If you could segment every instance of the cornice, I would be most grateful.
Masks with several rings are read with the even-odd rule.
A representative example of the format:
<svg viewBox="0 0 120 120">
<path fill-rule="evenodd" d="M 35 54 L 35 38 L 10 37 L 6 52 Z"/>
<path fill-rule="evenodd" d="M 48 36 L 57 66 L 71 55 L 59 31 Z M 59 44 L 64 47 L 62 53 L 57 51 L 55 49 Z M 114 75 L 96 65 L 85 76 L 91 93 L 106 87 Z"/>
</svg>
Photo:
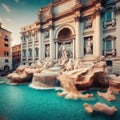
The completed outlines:
<svg viewBox="0 0 120 120">
<path fill-rule="evenodd" d="M 53 6 L 56 6 L 62 4 L 66 2 L 70 1 L 72 0 L 56 0 L 53 2 Z"/>
</svg>

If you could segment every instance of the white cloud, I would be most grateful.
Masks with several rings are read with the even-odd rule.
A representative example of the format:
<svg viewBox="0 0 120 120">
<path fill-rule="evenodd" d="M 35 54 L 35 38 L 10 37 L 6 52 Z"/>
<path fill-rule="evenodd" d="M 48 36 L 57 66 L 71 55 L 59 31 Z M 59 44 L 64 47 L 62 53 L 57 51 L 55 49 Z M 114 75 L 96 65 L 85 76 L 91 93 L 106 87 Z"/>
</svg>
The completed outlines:
<svg viewBox="0 0 120 120">
<path fill-rule="evenodd" d="M 6 18 L 6 21 L 9 22 L 13 22 L 13 20 L 9 18 Z"/>
<path fill-rule="evenodd" d="M 0 18 L 0 21 L 2 21 L 2 18 Z"/>
<path fill-rule="evenodd" d="M 11 11 L 11 10 L 6 4 L 2 3 L 2 6 L 6 12 L 10 13 Z"/>
</svg>

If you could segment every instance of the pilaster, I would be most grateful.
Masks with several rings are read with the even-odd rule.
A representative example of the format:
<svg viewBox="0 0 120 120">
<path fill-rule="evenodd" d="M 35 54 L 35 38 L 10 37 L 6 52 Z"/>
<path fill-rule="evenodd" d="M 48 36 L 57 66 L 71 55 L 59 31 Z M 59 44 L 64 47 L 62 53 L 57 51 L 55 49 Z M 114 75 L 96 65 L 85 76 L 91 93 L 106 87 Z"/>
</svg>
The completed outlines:
<svg viewBox="0 0 120 120">
<path fill-rule="evenodd" d="M 29 39 L 28 38 L 29 34 L 27 32 L 26 37 L 26 63 L 28 66 L 28 59 L 29 55 L 28 46 Z"/>
<path fill-rule="evenodd" d="M 32 48 L 33 60 L 33 64 L 35 61 L 35 38 L 37 37 L 35 37 L 37 33 L 34 33 L 32 36 Z"/>
<path fill-rule="evenodd" d="M 58 42 L 56 42 L 56 61 L 58 58 Z"/>
<path fill-rule="evenodd" d="M 40 29 L 39 34 L 39 60 L 44 59 L 45 55 L 44 56 L 45 50 L 44 42 L 43 35 L 43 31 L 44 30 Z"/>
<path fill-rule="evenodd" d="M 100 14 L 101 16 L 101 10 L 99 9 L 98 8 L 95 12 L 95 20 L 96 18 L 95 22 L 95 26 L 96 26 L 94 39 L 93 42 L 94 40 L 93 44 L 94 42 L 93 49 L 93 55 L 96 56 L 100 56 L 101 54 L 101 19 Z"/>
<path fill-rule="evenodd" d="M 80 51 L 81 53 L 80 48 L 81 50 L 80 45 L 80 17 L 78 16 L 75 17 L 75 20 L 76 24 L 75 22 L 76 26 L 75 29 L 76 27 L 76 36 L 75 47 L 76 45 L 75 49 L 76 48 L 75 52 L 76 50 L 76 58 L 80 58 Z"/>
<path fill-rule="evenodd" d="M 50 30 L 49 29 L 50 33 L 50 59 L 53 59 L 51 60 L 55 59 L 55 45 L 53 37 L 53 26 L 51 25 L 49 26 Z"/>
<path fill-rule="evenodd" d="M 23 34 L 21 37 L 21 63 L 19 64 L 23 64 Z"/>
</svg>

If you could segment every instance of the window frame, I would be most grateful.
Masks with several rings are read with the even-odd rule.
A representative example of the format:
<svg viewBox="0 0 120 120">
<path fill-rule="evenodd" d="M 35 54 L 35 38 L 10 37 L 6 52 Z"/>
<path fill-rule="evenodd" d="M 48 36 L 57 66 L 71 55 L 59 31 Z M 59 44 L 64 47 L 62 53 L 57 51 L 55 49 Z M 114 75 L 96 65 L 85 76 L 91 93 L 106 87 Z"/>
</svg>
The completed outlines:
<svg viewBox="0 0 120 120">
<path fill-rule="evenodd" d="M 107 56 L 110 55 L 115 56 L 116 54 L 116 48 L 115 41 L 116 37 L 112 36 L 108 35 L 110 36 L 105 37 L 103 40 L 103 55 Z M 111 49 L 107 49 L 106 45 L 106 41 L 107 42 L 110 41 L 111 41 Z"/>
<path fill-rule="evenodd" d="M 114 27 L 116 25 L 116 21 L 115 14 L 114 7 L 109 6 L 109 7 L 104 9 L 103 11 L 104 15 L 103 28 L 105 29 L 109 26 L 110 26 Z M 107 15 L 108 11 L 111 11 L 111 20 L 107 20 Z"/>
<path fill-rule="evenodd" d="M 29 57 L 33 57 L 32 56 L 33 52 L 32 54 L 32 49 L 29 49 Z"/>
<path fill-rule="evenodd" d="M 5 63 L 9 63 L 9 60 L 7 59 L 5 59 Z"/>
</svg>

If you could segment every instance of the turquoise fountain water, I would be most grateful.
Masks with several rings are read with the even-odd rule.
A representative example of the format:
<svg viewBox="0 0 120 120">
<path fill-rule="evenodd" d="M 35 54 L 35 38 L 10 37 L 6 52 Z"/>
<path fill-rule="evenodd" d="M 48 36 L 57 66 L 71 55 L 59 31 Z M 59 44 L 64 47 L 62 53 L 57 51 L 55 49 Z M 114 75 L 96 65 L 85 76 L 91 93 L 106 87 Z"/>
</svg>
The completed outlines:
<svg viewBox="0 0 120 120">
<path fill-rule="evenodd" d="M 54 90 L 36 90 L 29 87 L 29 85 L 24 85 L 12 86 L 5 84 L 1 84 L 0 87 L 0 120 L 119 120 L 120 118 L 120 95 L 117 95 L 117 100 L 113 102 L 108 102 L 97 96 L 95 89 L 88 92 L 94 94 L 94 97 L 89 99 L 90 100 L 85 100 L 81 99 L 77 100 L 67 100 L 61 97 L 59 97 L 57 96 L 57 92 Z M 94 104 L 97 102 L 101 102 L 111 106 L 114 105 L 116 106 L 118 110 L 114 116 L 107 116 L 103 114 L 97 113 L 93 115 L 90 115 L 85 112 L 83 105 L 85 103 Z"/>
</svg>

